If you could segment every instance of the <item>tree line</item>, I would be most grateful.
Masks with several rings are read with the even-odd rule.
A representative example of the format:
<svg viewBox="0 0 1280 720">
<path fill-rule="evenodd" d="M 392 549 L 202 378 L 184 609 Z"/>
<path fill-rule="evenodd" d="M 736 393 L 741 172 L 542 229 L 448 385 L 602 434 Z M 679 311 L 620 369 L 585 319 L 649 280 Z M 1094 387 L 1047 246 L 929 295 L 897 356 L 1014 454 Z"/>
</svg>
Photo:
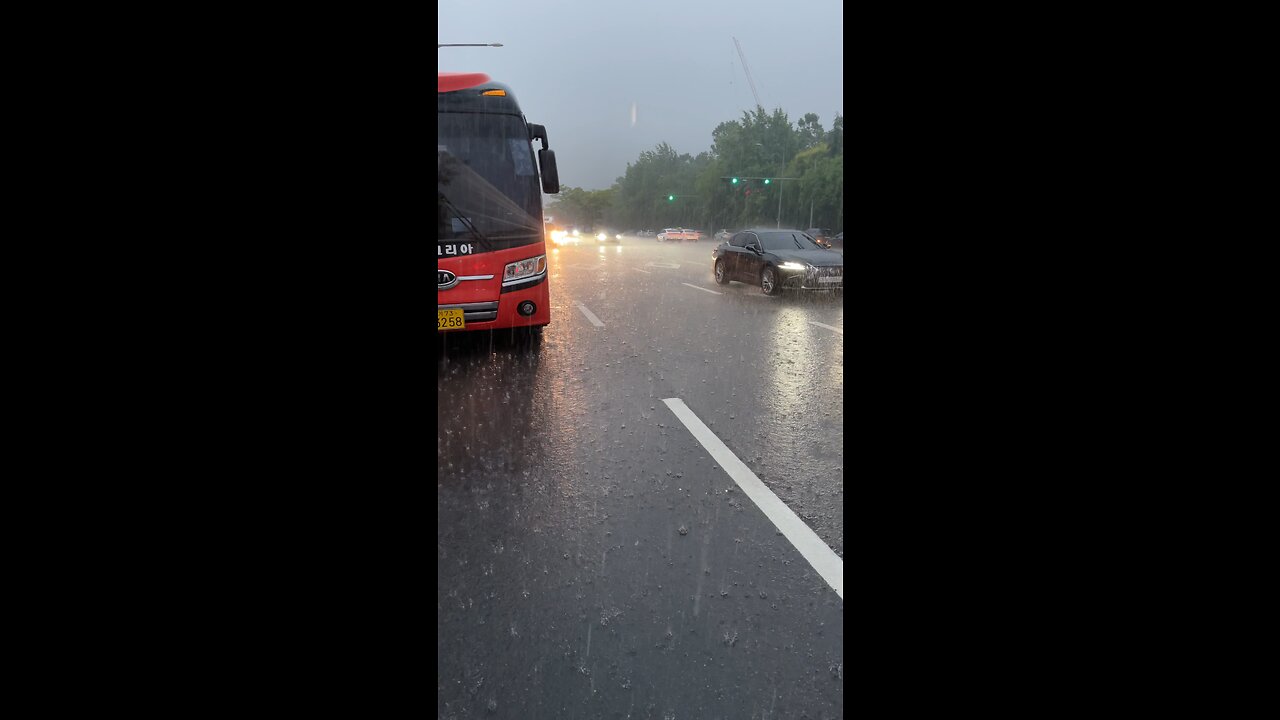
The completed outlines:
<svg viewBox="0 0 1280 720">
<path fill-rule="evenodd" d="M 721 123 L 712 131 L 712 148 L 696 155 L 681 154 L 665 142 L 643 153 L 609 189 L 592 191 L 564 186 L 560 195 L 545 211 L 560 223 L 589 227 L 606 226 L 617 229 L 660 229 L 671 226 L 695 227 L 710 231 L 756 226 L 827 227 L 835 231 L 843 230 L 843 117 L 837 114 L 829 131 L 823 128 L 817 114 L 807 113 L 794 125 L 780 108 L 769 114 L 759 108 L 754 112 L 744 112 L 741 119 Z"/>
</svg>

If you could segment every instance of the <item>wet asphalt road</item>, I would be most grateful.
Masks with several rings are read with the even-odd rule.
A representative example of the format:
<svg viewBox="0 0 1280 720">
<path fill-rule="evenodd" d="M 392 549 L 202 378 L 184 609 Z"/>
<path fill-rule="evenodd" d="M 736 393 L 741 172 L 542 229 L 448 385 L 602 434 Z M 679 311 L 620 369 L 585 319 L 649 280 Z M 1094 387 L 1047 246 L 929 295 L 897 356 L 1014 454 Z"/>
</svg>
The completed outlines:
<svg viewBox="0 0 1280 720">
<path fill-rule="evenodd" d="M 650 238 L 625 238 L 622 243 L 550 249 L 552 319 L 540 348 L 534 350 L 450 334 L 438 354 L 438 716 L 444 718 L 836 718 L 843 713 L 843 601 L 662 401 L 677 397 L 842 559 L 843 549 L 843 334 L 843 295 L 763 296 L 755 285 L 717 286 L 710 273 L 712 242 L 661 245 Z"/>
</svg>

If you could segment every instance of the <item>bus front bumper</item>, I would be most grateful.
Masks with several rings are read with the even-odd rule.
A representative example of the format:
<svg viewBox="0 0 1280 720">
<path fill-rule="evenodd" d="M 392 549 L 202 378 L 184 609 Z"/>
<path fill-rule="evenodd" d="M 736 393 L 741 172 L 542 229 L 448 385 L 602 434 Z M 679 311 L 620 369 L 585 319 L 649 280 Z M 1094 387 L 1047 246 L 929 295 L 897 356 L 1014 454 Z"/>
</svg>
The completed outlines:
<svg viewBox="0 0 1280 720">
<path fill-rule="evenodd" d="M 496 300 L 465 302 L 438 302 L 438 310 L 459 308 L 463 310 L 465 326 L 461 331 L 473 331 L 540 326 L 548 325 L 550 321 L 550 312 L 548 286 L 544 278 L 539 284 L 502 293 Z M 533 314 L 522 313 L 522 306 L 527 310 L 526 302 L 532 304 Z"/>
</svg>

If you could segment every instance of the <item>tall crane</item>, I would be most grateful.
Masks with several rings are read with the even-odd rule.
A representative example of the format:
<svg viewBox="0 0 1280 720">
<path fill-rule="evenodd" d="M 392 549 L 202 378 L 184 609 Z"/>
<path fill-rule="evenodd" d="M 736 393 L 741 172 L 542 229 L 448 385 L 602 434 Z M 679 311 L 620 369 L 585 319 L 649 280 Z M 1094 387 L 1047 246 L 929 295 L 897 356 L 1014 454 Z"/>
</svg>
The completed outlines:
<svg viewBox="0 0 1280 720">
<path fill-rule="evenodd" d="M 745 56 L 736 37 L 732 38 L 742 63 L 744 71 L 750 87 L 757 103 L 758 109 L 763 112 L 763 107 L 750 72 Z"/>
</svg>

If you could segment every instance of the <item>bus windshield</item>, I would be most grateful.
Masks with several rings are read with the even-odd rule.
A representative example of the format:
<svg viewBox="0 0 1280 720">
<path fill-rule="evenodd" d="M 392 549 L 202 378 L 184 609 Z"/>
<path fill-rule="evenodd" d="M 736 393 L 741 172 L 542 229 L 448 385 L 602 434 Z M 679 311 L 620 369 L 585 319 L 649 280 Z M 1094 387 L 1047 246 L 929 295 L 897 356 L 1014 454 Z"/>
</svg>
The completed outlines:
<svg viewBox="0 0 1280 720">
<path fill-rule="evenodd" d="M 474 252 L 504 249 L 543 241 L 540 188 L 527 127 L 520 116 L 502 114 L 440 112 L 439 117 L 438 148 L 438 242 L 475 242 Z"/>
</svg>

